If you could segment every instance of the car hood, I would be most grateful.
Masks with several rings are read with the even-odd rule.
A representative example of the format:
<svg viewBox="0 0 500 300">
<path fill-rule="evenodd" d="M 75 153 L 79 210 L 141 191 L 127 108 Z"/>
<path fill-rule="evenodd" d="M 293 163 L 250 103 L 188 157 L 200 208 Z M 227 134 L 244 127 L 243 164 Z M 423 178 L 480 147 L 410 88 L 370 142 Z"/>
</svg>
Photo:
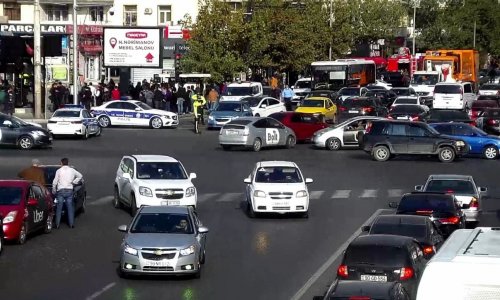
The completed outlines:
<svg viewBox="0 0 500 300">
<path fill-rule="evenodd" d="M 49 132 L 45 129 L 44 128 L 32 125 L 28 125 L 20 127 L 20 131 L 25 133 L 29 133 L 35 131 L 40 131 L 45 133 L 43 134 L 49 135 Z"/>
<path fill-rule="evenodd" d="M 190 179 L 180 179 L 175 180 L 163 179 L 135 179 L 135 183 L 136 182 L 138 186 L 142 186 L 151 188 L 152 189 L 168 189 L 181 188 L 184 190 L 188 188 L 188 187 L 192 187 L 193 185 Z"/>
<path fill-rule="evenodd" d="M 299 183 L 254 183 L 254 189 L 257 190 L 261 190 L 267 192 L 273 192 L 284 191 L 282 192 L 292 191 L 294 192 L 302 190 L 306 190 L 306 184 L 303 182 Z"/>
<path fill-rule="evenodd" d="M 157 115 L 168 116 L 172 116 L 177 114 L 175 113 L 166 111 L 157 109 L 152 109 L 150 110 L 145 110 L 144 113 L 157 114 Z"/>
<path fill-rule="evenodd" d="M 246 96 L 222 96 L 220 100 L 221 101 L 238 101 L 244 97 Z"/>
<path fill-rule="evenodd" d="M 195 243 L 196 239 L 194 234 L 178 234 L 156 233 L 128 233 L 128 234 L 123 241 L 135 249 L 148 248 L 172 248 L 183 249 L 187 248 Z"/>
<path fill-rule="evenodd" d="M 41 124 L 36 123 L 32 122 L 24 121 L 26 123 L 34 127 L 41 128 L 43 128 Z"/>
<path fill-rule="evenodd" d="M 210 116 L 217 117 L 236 117 L 241 116 L 242 112 L 228 111 L 212 111 L 210 114 Z"/>
</svg>

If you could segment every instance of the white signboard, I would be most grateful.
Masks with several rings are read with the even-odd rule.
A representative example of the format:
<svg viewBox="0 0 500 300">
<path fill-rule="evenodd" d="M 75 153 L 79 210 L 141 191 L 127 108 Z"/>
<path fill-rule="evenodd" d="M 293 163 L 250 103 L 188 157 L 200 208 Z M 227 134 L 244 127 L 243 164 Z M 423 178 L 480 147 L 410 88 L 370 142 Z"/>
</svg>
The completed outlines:
<svg viewBox="0 0 500 300">
<path fill-rule="evenodd" d="M 279 143 L 279 133 L 278 129 L 270 128 L 266 128 L 266 144 L 269 145 L 275 145 Z"/>
<path fill-rule="evenodd" d="M 108 28 L 104 27 L 104 67 L 108 67 L 155 68 L 161 68 L 162 56 L 161 57 L 162 39 L 162 28 Z"/>
</svg>

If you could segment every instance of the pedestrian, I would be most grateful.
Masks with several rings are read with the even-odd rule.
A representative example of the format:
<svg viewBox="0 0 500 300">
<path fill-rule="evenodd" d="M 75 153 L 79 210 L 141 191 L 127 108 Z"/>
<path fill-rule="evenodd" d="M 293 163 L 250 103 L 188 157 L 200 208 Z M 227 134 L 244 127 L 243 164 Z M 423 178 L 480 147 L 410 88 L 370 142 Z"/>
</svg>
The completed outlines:
<svg viewBox="0 0 500 300">
<path fill-rule="evenodd" d="M 186 91 L 183 85 L 179 85 L 179 87 L 177 93 L 177 100 L 176 98 L 177 109 L 178 115 L 181 115 L 185 113 L 184 110 L 184 105 L 186 98 Z"/>
<path fill-rule="evenodd" d="M 146 84 L 143 91 L 144 97 L 147 105 L 153 107 L 153 102 L 154 94 L 152 90 L 150 88 L 148 84 Z"/>
<path fill-rule="evenodd" d="M 56 213 L 56 228 L 59 228 L 62 210 L 63 203 L 65 203 L 67 216 L 68 216 L 68 224 L 70 228 L 74 228 L 74 216 L 73 197 L 73 193 L 74 185 L 79 184 L 83 177 L 82 174 L 77 171 L 68 165 L 69 161 L 68 158 L 62 158 L 61 161 L 61 167 L 56 171 L 54 179 L 52 185 L 52 191 L 55 196 L 56 194 L 56 202 L 57 206 Z"/>
<path fill-rule="evenodd" d="M 119 92 L 118 86 L 114 86 L 114 87 L 111 93 L 111 99 L 114 100 L 120 100 L 121 95 L 120 94 L 120 90 Z"/>
<path fill-rule="evenodd" d="M 294 95 L 294 93 L 292 89 L 287 85 L 285 85 L 285 87 L 283 91 L 282 92 L 282 97 L 285 103 L 286 109 L 288 111 L 292 111 L 292 99 Z"/>
<path fill-rule="evenodd" d="M 193 103 L 193 111 L 195 114 L 195 120 L 198 116 L 199 117 L 202 125 L 205 125 L 204 116 L 204 112 L 203 108 L 205 104 L 206 106 L 206 101 L 205 97 L 203 97 L 201 88 L 198 87 L 195 92 L 192 93 L 191 99 Z"/>
<path fill-rule="evenodd" d="M 96 106 L 99 106 L 103 104 L 103 99 L 104 89 L 103 84 L 99 83 L 98 87 L 96 89 L 95 96 L 96 102 Z"/>
<path fill-rule="evenodd" d="M 218 94 L 216 90 L 212 87 L 209 93 L 208 94 L 207 99 L 208 97 L 208 105 L 209 105 L 208 109 L 210 110 L 214 110 L 218 100 L 219 95 Z"/>
<path fill-rule="evenodd" d="M 91 106 L 96 106 L 96 95 L 97 91 L 96 87 L 91 83 L 93 82 L 91 82 L 90 81 L 88 86 L 91 92 Z"/>
<path fill-rule="evenodd" d="M 0 87 L 0 112 L 3 112 L 4 110 L 4 106 L 7 100 L 7 94 L 3 88 L 4 87 Z"/>
<path fill-rule="evenodd" d="M 164 98 L 163 94 L 158 85 L 155 85 L 154 88 L 154 93 L 153 97 L 154 107 L 156 109 L 161 109 L 162 103 Z"/>
<path fill-rule="evenodd" d="M 13 87 L 11 85 L 8 90 L 7 97 L 7 98 L 4 104 L 4 113 L 8 115 L 13 115 L 15 99 L 15 91 Z"/>
<path fill-rule="evenodd" d="M 18 173 L 18 177 L 24 179 L 24 180 L 28 180 L 36 182 L 43 186 L 47 185 L 46 184 L 45 176 L 44 172 L 42 168 L 40 168 L 40 163 L 38 159 L 33 159 L 32 161 L 32 165 L 29 167 L 24 169 Z"/>
<path fill-rule="evenodd" d="M 92 101 L 92 94 L 91 90 L 87 84 L 88 83 L 84 83 L 80 92 L 80 96 L 81 104 L 82 105 L 88 110 L 90 110 L 90 104 Z"/>
</svg>

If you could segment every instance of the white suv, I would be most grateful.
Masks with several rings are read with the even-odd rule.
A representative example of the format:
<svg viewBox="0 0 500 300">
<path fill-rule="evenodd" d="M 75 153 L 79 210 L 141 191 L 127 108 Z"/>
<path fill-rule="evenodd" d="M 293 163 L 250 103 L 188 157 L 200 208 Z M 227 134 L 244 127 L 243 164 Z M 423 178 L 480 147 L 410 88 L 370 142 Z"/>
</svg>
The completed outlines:
<svg viewBox="0 0 500 300">
<path fill-rule="evenodd" d="M 120 208 L 123 204 L 131 208 L 131 214 L 134 216 L 138 208 L 142 206 L 149 206 L 170 205 L 174 206 L 183 205 L 196 207 L 197 201 L 197 192 L 191 180 L 196 178 L 196 173 L 191 173 L 188 175 L 183 165 L 176 159 L 168 156 L 156 155 L 130 155 L 122 158 L 116 174 L 114 190 L 114 197 L 113 204 L 115 208 Z"/>
<path fill-rule="evenodd" d="M 441 82 L 435 85 L 434 91 L 433 108 L 436 109 L 456 109 L 461 110 L 472 107 L 472 102 L 475 101 L 476 97 L 473 91 L 472 84 L 468 82 L 459 82 L 455 83 Z"/>
</svg>

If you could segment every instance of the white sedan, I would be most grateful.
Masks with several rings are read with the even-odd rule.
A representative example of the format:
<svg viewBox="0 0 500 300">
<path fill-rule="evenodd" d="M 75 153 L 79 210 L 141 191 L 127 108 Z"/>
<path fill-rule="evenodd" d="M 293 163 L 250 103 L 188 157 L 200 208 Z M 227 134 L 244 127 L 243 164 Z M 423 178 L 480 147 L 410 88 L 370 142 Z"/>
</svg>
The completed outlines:
<svg viewBox="0 0 500 300">
<path fill-rule="evenodd" d="M 247 211 L 250 217 L 254 217 L 260 213 L 277 213 L 281 214 L 288 213 L 300 213 L 303 217 L 307 218 L 309 209 L 309 194 L 307 184 L 314 182 L 309 178 L 304 178 L 299 168 L 294 162 L 282 161 L 263 161 L 257 163 L 252 172 L 243 182 L 246 183 L 246 191 Z"/>
<path fill-rule="evenodd" d="M 152 108 L 146 104 L 140 101 L 134 100 L 122 101 L 124 100 L 116 100 L 107 102 L 100 106 L 91 108 L 91 112 L 97 119 L 102 128 L 116 125 L 135 126 L 148 126 L 155 129 L 159 129 L 163 127 L 176 127 L 179 123 L 178 115 L 175 113 Z"/>
<path fill-rule="evenodd" d="M 423 102 L 419 96 L 399 96 L 401 97 L 397 97 L 391 106 L 392 107 L 394 107 L 400 105 L 405 105 L 412 104 L 421 106 L 424 110 L 428 112 L 429 111 L 429 107 L 423 104 Z"/>
<path fill-rule="evenodd" d="M 54 137 L 66 135 L 73 136 L 79 136 L 86 139 L 90 136 L 101 136 L 101 127 L 95 118 L 91 115 L 89 111 L 80 107 L 65 107 L 56 110 L 48 121 L 47 128 Z"/>
<path fill-rule="evenodd" d="M 270 97 L 245 97 L 240 100 L 249 102 L 251 112 L 252 112 L 253 116 L 260 117 L 266 117 L 274 113 L 287 111 L 284 103 L 277 99 Z"/>
</svg>

